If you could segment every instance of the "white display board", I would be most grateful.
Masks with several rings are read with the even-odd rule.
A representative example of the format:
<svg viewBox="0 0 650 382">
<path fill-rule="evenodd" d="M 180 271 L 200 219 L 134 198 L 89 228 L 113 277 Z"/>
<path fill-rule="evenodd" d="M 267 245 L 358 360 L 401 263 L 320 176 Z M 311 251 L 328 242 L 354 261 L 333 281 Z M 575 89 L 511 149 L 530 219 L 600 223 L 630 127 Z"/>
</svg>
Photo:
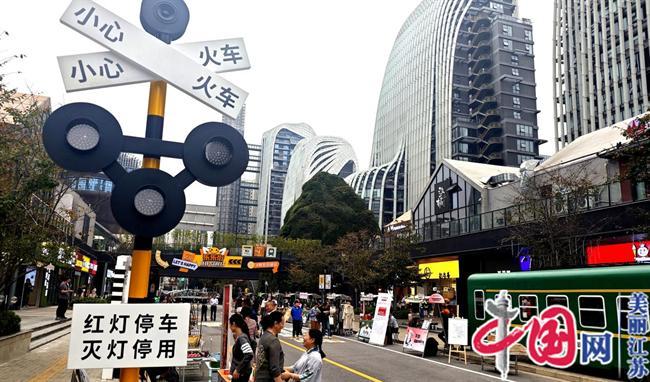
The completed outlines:
<svg viewBox="0 0 650 382">
<path fill-rule="evenodd" d="M 369 343 L 377 345 L 384 345 L 385 336 L 390 316 L 392 297 L 390 293 L 379 293 L 373 319 L 372 331 L 370 337 Z"/>
<path fill-rule="evenodd" d="M 168 366 L 185 366 L 187 362 L 188 337 L 190 304 L 74 304 L 67 369 L 118 368 Z"/>
<path fill-rule="evenodd" d="M 114 53 L 107 51 L 57 57 L 66 92 L 69 92 L 132 84 L 151 81 L 160 79 L 148 71 Z M 174 48 L 215 73 L 222 73 L 249 69 L 250 65 L 243 38 L 228 39 L 179 44 L 175 44 Z"/>
<path fill-rule="evenodd" d="M 468 346 L 468 320 L 461 318 L 450 318 L 448 322 L 448 327 L 449 331 L 448 338 L 448 343 L 451 345 L 459 345 Z"/>
<path fill-rule="evenodd" d="M 221 77 L 175 48 L 161 41 L 94 2 L 90 0 L 73 0 L 59 21 L 106 48 L 118 56 L 125 59 L 149 72 L 154 76 L 167 82 L 183 92 L 221 113 L 233 119 L 237 117 L 249 93 L 229 81 Z"/>
</svg>

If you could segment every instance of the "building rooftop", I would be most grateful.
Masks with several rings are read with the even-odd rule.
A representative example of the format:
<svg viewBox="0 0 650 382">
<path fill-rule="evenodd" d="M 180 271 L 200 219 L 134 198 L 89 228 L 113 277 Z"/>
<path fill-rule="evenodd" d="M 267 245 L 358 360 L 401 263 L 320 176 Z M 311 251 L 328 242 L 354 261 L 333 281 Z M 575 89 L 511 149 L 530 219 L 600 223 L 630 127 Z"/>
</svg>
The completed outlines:
<svg viewBox="0 0 650 382">
<path fill-rule="evenodd" d="M 492 165 L 480 163 L 447 159 L 443 159 L 443 163 L 460 175 L 466 178 L 466 180 L 472 182 L 477 189 L 488 188 L 492 188 L 488 184 L 489 179 L 494 176 L 504 174 L 513 174 L 519 176 L 520 172 L 520 169 L 515 167 Z"/>
<path fill-rule="evenodd" d="M 543 171 L 551 168 L 581 161 L 595 157 L 599 153 L 613 148 L 620 144 L 629 143 L 629 139 L 623 136 L 622 134 L 632 120 L 645 114 L 642 114 L 607 127 L 603 128 L 582 136 L 578 138 L 560 150 L 538 166 L 534 171 Z"/>
</svg>

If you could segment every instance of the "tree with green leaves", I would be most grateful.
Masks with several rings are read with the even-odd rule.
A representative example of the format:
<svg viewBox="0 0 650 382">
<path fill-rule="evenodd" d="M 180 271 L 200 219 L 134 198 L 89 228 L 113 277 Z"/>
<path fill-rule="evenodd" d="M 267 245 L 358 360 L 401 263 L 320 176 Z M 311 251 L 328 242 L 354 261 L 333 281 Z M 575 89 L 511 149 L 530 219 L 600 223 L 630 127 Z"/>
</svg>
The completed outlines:
<svg viewBox="0 0 650 382">
<path fill-rule="evenodd" d="M 288 211 L 285 217 L 284 224 L 281 230 L 281 236 L 289 238 L 296 238 L 316 240 L 320 240 L 323 245 L 334 245 L 338 239 L 351 232 L 367 231 L 372 234 L 378 234 L 379 230 L 378 224 L 372 212 L 368 210 L 367 205 L 344 180 L 335 175 L 323 172 L 316 175 L 303 185 L 302 194 Z"/>
<path fill-rule="evenodd" d="M 395 287 L 405 287 L 420 279 L 418 272 L 417 266 L 411 257 L 411 252 L 414 248 L 414 244 L 417 242 L 416 235 L 412 229 L 406 229 L 398 233 L 393 234 L 389 241 L 385 241 L 385 245 L 378 258 L 374 261 L 373 265 L 376 275 L 376 285 L 383 290 L 388 290 Z"/>
<path fill-rule="evenodd" d="M 60 261 L 67 262 L 71 256 L 71 248 L 66 240 L 74 235 L 71 221 L 75 221 L 74 211 L 56 211 L 57 205 L 69 188 L 69 183 L 63 182 L 63 171 L 52 162 L 43 148 L 41 137 L 42 126 L 49 110 L 49 103 L 44 104 L 43 99 L 35 96 L 19 94 L 7 88 L 5 84 L 0 81 L 0 163 L 0 263 L 0 289 L 5 290 L 15 281 L 19 268 L 28 265 L 54 263 Z M 66 212 L 71 215 L 67 219 L 60 214 Z"/>
</svg>

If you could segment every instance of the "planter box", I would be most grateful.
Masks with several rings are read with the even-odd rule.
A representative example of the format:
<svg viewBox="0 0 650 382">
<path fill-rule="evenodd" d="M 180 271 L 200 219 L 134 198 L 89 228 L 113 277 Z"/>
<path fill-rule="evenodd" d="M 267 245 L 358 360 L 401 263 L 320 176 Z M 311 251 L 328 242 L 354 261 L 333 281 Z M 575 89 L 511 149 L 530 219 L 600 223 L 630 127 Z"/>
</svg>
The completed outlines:
<svg viewBox="0 0 650 382">
<path fill-rule="evenodd" d="M 32 331 L 30 330 L 26 330 L 4 337 L 0 337 L 0 363 L 4 363 L 12 359 L 25 354 L 29 351 Z"/>
</svg>

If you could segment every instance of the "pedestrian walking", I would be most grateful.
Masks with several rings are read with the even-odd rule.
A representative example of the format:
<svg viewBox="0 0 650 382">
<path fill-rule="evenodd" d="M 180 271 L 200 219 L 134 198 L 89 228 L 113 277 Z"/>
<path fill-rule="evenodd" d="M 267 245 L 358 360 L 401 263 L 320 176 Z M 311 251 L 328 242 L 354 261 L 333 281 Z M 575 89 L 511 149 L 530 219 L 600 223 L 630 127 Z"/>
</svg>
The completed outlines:
<svg viewBox="0 0 650 382">
<path fill-rule="evenodd" d="M 322 349 L 323 335 L 319 330 L 311 329 L 303 336 L 303 345 L 306 350 L 296 362 L 291 367 L 287 367 L 282 375 L 283 380 L 303 382 L 321 382 L 322 375 L 321 374 L 323 360 L 326 356 Z"/>
<path fill-rule="evenodd" d="M 206 303 L 206 301 L 202 301 L 201 304 L 201 321 L 207 321 L 207 315 L 208 307 Z"/>
<path fill-rule="evenodd" d="M 319 315 L 319 322 L 320 320 L 323 335 L 326 335 L 331 338 L 331 332 L 329 318 L 329 314 L 330 308 L 328 304 L 324 303 L 321 307 L 320 309 L 321 311 Z"/>
<path fill-rule="evenodd" d="M 66 319 L 65 315 L 69 302 L 69 295 L 74 292 L 71 288 L 69 283 L 70 279 L 68 276 L 64 276 L 61 278 L 61 282 L 58 287 L 59 292 L 58 293 L 58 306 L 56 312 L 56 320 Z"/>
<path fill-rule="evenodd" d="M 254 352 L 247 334 L 248 328 L 243 317 L 238 314 L 233 314 L 229 319 L 230 330 L 235 338 L 235 343 L 232 350 L 232 360 L 230 368 L 230 372 L 232 376 L 232 382 L 248 382 L 252 372 L 252 363 Z"/>
<path fill-rule="evenodd" d="M 268 314 L 262 318 L 262 328 L 264 332 L 261 337 L 257 348 L 256 357 L 257 363 L 254 382 L 282 382 L 281 376 L 284 370 L 284 354 L 280 342 L 277 337 L 284 327 L 283 315 L 279 312 L 275 311 Z"/>
<path fill-rule="evenodd" d="M 212 321 L 216 321 L 217 315 L 218 296 L 213 296 L 210 300 L 209 302 L 210 306 L 210 320 Z"/>
<path fill-rule="evenodd" d="M 292 336 L 294 338 L 299 338 L 302 334 L 302 328 L 303 324 L 302 320 L 303 312 L 302 306 L 299 299 L 295 300 L 294 305 L 291 309 L 291 315 L 293 327 Z"/>
<path fill-rule="evenodd" d="M 243 307 L 241 311 L 241 315 L 243 316 L 245 321 L 247 325 L 247 333 L 251 342 L 254 352 L 257 344 L 257 322 L 253 319 L 253 315 L 251 307 Z"/>
<path fill-rule="evenodd" d="M 317 304 L 313 304 L 315 305 L 309 310 L 308 314 L 308 318 L 310 325 L 310 329 L 315 329 L 320 330 L 320 325 L 318 317 L 320 313 L 320 311 Z"/>
</svg>

